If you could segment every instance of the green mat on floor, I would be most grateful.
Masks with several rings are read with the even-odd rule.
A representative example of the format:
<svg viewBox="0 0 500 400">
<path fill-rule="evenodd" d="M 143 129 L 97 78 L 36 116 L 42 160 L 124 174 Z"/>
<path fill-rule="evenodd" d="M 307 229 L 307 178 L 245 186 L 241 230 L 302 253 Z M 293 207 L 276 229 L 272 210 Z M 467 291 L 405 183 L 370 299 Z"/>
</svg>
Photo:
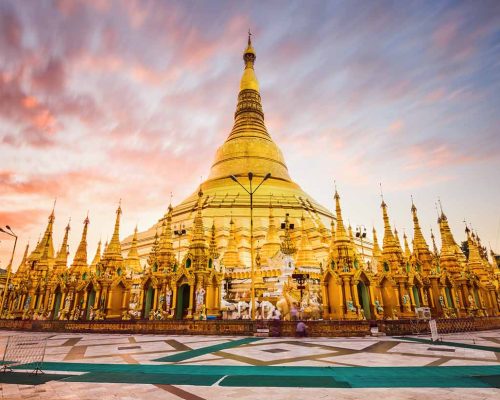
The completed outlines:
<svg viewBox="0 0 500 400">
<path fill-rule="evenodd" d="M 429 339 L 410 337 L 397 337 L 397 339 L 402 340 L 428 344 L 439 345 L 449 346 L 461 348 L 465 348 L 477 350 L 497 352 L 500 352 L 500 347 L 488 346 L 479 345 L 463 343 L 458 342 L 440 341 L 433 341 Z"/>
<path fill-rule="evenodd" d="M 259 338 L 246 338 L 242 339 L 236 340 L 220 344 L 187 351 L 173 355 L 168 356 L 159 358 L 152 361 L 167 362 L 177 362 L 186 360 L 197 357 L 203 355 L 212 353 L 218 351 L 236 347 L 254 342 L 263 339 Z"/>
<path fill-rule="evenodd" d="M 450 366 L 406 367 L 355 367 L 243 366 L 205 365 L 180 365 L 176 364 L 158 365 L 123 364 L 96 364 L 53 362 L 45 362 L 42 366 L 43 371 L 73 371 L 88 372 L 88 374 L 70 377 L 64 380 L 86 382 L 115 382 L 162 383 L 201 385 L 209 385 L 223 377 L 222 385 L 232 386 L 239 385 L 246 387 L 261 386 L 292 387 L 340 387 L 335 385 L 347 385 L 342 387 L 364 388 L 377 387 L 381 388 L 402 387 L 457 387 L 482 388 L 499 387 L 498 376 L 500 376 L 500 365 L 474 366 Z M 27 364 L 19 368 L 28 368 Z M 173 383 L 186 381 L 190 383 Z"/>
<path fill-rule="evenodd" d="M 7 372 L 5 373 L 0 373 L 0 383 L 10 384 L 29 385 L 38 385 L 43 384 L 49 381 L 60 380 L 73 376 L 72 375 L 56 374 L 36 374 L 20 372 Z"/>
<path fill-rule="evenodd" d="M 334 377 L 328 376 L 279 376 L 257 375 L 233 375 L 225 378 L 218 384 L 221 386 L 244 387 L 252 386 L 253 387 L 292 387 L 315 388 L 350 388 L 351 386 L 345 382 L 337 381 Z"/>
</svg>

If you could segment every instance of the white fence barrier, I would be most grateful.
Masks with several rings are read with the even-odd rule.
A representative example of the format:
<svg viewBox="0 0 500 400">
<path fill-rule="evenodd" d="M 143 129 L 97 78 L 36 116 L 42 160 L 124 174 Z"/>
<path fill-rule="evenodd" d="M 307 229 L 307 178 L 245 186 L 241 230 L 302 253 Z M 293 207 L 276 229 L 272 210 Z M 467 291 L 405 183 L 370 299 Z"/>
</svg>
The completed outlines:
<svg viewBox="0 0 500 400">
<path fill-rule="evenodd" d="M 29 369 L 33 368 L 33 373 L 42 373 L 41 367 L 44 359 L 47 342 L 48 337 L 36 336 L 17 335 L 8 337 L 3 356 L 2 364 L 1 368 L 4 373 L 8 370 L 12 371 L 12 367 L 29 364 Z"/>
</svg>

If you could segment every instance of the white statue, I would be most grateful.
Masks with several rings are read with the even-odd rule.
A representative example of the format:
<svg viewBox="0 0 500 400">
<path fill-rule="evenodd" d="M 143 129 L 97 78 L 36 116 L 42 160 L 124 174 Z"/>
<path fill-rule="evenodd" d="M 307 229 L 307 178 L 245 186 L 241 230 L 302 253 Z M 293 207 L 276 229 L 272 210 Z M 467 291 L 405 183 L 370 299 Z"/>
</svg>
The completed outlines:
<svg viewBox="0 0 500 400">
<path fill-rule="evenodd" d="M 168 289 L 166 293 L 166 307 L 168 311 L 170 308 L 171 301 L 172 295 L 172 291 L 169 286 Z"/>
<path fill-rule="evenodd" d="M 202 306 L 204 303 L 204 297 L 206 292 L 205 289 L 200 286 L 196 293 L 196 309 L 199 310 Z"/>
</svg>

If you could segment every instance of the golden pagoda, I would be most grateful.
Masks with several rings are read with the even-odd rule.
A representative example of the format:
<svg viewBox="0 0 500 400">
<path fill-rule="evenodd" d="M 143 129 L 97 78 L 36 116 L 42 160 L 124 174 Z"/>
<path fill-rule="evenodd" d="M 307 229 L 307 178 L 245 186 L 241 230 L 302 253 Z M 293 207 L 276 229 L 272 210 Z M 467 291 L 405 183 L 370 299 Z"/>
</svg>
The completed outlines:
<svg viewBox="0 0 500 400">
<path fill-rule="evenodd" d="M 22 262 L 13 276 L 1 316 L 5 318 L 76 320 L 185 319 L 240 319 L 277 317 L 290 320 L 294 308 L 303 318 L 344 319 L 354 320 L 414 318 L 425 309 L 435 317 L 500 316 L 500 271 L 497 264 L 491 264 L 477 234 L 466 229 L 468 256 L 458 247 L 442 208 L 438 220 L 442 246 L 439 252 L 431 230 L 432 250 L 428 246 L 421 229 L 416 207 L 412 201 L 413 239 L 404 233 L 402 246 L 396 229 L 392 230 L 386 202 L 382 198 L 383 241 L 380 247 L 374 227 L 372 243 L 354 235 L 351 226 L 345 227 L 338 190 L 334 193 L 335 215 L 314 200 L 291 179 L 282 153 L 267 131 L 255 69 L 256 54 L 249 37 L 243 54 L 244 68 L 240 85 L 233 127 L 226 140 L 217 151 L 208 177 L 194 193 L 174 207 L 169 205 L 166 213 L 147 231 L 134 233 L 120 242 L 121 204 L 117 209 L 112 238 L 101 253 L 100 241 L 91 265 L 87 260 L 87 234 L 90 219 L 85 218 L 81 241 L 68 268 L 68 224 L 59 252 L 55 255 L 52 235 L 56 212 L 51 211 L 44 234 L 30 254 L 27 247 Z M 251 201 L 249 193 L 251 178 L 255 187 L 261 182 Z"/>
<path fill-rule="evenodd" d="M 202 205 L 202 217 L 211 223 L 204 226 L 208 232 L 212 222 L 218 227 L 217 240 L 223 242 L 231 241 L 232 235 L 238 236 L 241 242 L 236 245 L 240 254 L 240 266 L 250 266 L 250 197 L 230 176 L 235 176 L 244 186 L 249 186 L 248 173 L 252 172 L 255 181 L 261 179 L 270 172 L 271 176 L 260 188 L 253 197 L 253 211 L 255 224 L 254 239 L 264 246 L 264 258 L 269 256 L 268 249 L 276 249 L 276 235 L 272 233 L 270 239 L 274 245 L 266 245 L 269 227 L 269 223 L 282 223 L 287 212 L 291 221 L 299 227 L 302 216 L 308 216 L 313 226 L 310 235 L 321 238 L 325 222 L 329 224 L 333 217 L 329 210 L 318 203 L 306 193 L 291 179 L 282 153 L 268 132 L 266 127 L 259 86 L 255 71 L 256 54 L 249 35 L 248 44 L 243 54 L 244 69 L 240 85 L 233 127 L 226 140 L 216 153 L 208 178 L 200 186 L 203 192 Z M 192 231 L 192 222 L 198 199 L 196 191 L 172 209 L 172 226 L 184 225 L 188 231 Z M 156 230 L 161 228 L 163 218 L 154 226 L 138 235 L 139 253 L 144 260 L 148 256 L 153 243 Z M 187 250 L 188 238 L 184 237 L 180 242 L 181 257 Z M 132 236 L 123 240 L 123 251 L 128 250 L 131 245 Z M 319 247 L 320 243 L 312 243 L 312 247 Z M 313 214 L 319 217 L 315 220 L 311 219 Z M 272 212 L 274 221 L 268 219 Z M 236 230 L 230 234 L 231 227 Z M 327 252 L 322 255 L 326 258 Z"/>
</svg>

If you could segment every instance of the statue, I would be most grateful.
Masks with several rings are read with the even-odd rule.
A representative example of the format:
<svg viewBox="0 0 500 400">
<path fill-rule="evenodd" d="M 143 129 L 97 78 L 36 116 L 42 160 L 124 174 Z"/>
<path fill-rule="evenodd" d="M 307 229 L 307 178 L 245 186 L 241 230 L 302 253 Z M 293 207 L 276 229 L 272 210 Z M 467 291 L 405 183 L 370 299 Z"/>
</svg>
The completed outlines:
<svg viewBox="0 0 500 400">
<path fill-rule="evenodd" d="M 443 296 L 441 294 L 439 297 L 439 301 L 440 305 L 443 309 L 446 308 L 446 307 Z"/>
<path fill-rule="evenodd" d="M 31 302 L 31 295 L 28 295 L 27 297 L 24 305 L 24 309 L 25 311 L 29 309 L 29 306 Z"/>
<path fill-rule="evenodd" d="M 406 311 L 410 311 L 411 307 L 411 301 L 410 297 L 407 293 L 405 294 L 404 294 L 402 298 L 403 302 L 403 307 L 404 307 Z"/>
<path fill-rule="evenodd" d="M 355 306 L 354 308 L 353 301 L 349 300 L 346 302 L 347 310 L 348 311 L 353 312 L 357 312 L 357 310 Z"/>
<path fill-rule="evenodd" d="M 292 307 L 296 305 L 297 301 L 291 294 L 291 287 L 286 284 L 283 287 L 282 294 L 276 303 L 276 308 L 279 310 L 280 314 L 283 318 L 283 320 L 290 320 Z"/>
<path fill-rule="evenodd" d="M 474 309 L 478 308 L 477 307 L 475 300 L 471 294 L 469 294 L 468 299 L 468 303 L 469 301 L 470 308 Z"/>
<path fill-rule="evenodd" d="M 126 311 L 128 310 L 124 310 L 122 313 L 121 318 L 123 320 L 129 320 L 131 319 L 131 315 Z"/>
<path fill-rule="evenodd" d="M 375 308 L 377 312 L 378 313 L 382 315 L 384 312 L 384 310 L 380 303 L 380 302 L 377 297 L 374 303 L 375 303 Z"/>
<path fill-rule="evenodd" d="M 166 309 L 169 310 L 170 308 L 172 295 L 172 291 L 169 286 L 166 293 Z"/>
<path fill-rule="evenodd" d="M 206 292 L 205 289 L 200 286 L 196 293 L 196 310 L 202 309 L 201 308 L 204 303 L 204 297 Z"/>
</svg>

